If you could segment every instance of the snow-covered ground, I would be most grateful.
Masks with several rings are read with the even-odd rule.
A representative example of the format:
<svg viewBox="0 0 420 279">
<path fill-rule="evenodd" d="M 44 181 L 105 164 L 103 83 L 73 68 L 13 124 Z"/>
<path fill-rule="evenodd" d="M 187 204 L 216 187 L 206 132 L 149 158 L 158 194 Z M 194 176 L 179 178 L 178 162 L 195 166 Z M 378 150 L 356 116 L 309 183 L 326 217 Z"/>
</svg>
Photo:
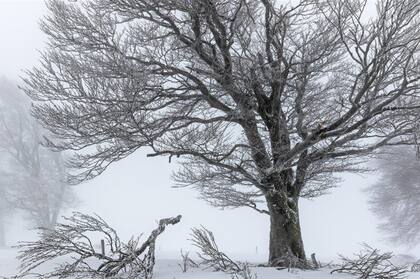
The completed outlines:
<svg viewBox="0 0 420 279">
<path fill-rule="evenodd" d="M 183 273 L 178 265 L 179 260 L 175 259 L 168 259 L 164 260 L 162 259 L 157 261 L 155 268 L 154 275 L 154 279 L 231 279 L 231 276 L 220 272 L 205 271 L 198 269 L 191 269 L 187 272 Z M 291 272 L 284 270 L 279 271 L 273 268 L 255 267 L 257 268 L 252 268 L 252 273 L 256 274 L 258 279 L 276 279 L 280 278 L 285 279 L 322 279 L 329 278 L 333 279 L 346 278 L 356 278 L 351 276 L 342 274 L 335 274 L 331 275 L 329 270 L 326 269 L 317 271 L 308 271 L 294 270 Z M 18 267 L 19 262 L 15 258 L 17 254 L 17 251 L 13 249 L 0 249 L 0 278 L 15 275 Z M 420 273 L 414 274 L 415 273 L 409 275 L 408 279 L 420 279 Z M 45 271 L 52 267 L 45 266 L 43 268 Z"/>
</svg>

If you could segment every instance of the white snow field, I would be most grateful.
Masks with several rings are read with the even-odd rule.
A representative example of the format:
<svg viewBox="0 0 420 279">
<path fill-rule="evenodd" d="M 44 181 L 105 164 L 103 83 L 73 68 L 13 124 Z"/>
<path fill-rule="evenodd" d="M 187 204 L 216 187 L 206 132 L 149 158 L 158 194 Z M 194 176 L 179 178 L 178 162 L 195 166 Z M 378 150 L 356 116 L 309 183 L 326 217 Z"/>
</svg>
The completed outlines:
<svg viewBox="0 0 420 279">
<path fill-rule="evenodd" d="M 187 272 L 183 273 L 178 265 L 180 261 L 177 259 L 158 259 L 154 271 L 154 279 L 232 279 L 232 276 L 219 272 L 214 272 L 209 270 L 191 269 Z M 308 271 L 294 270 L 291 272 L 284 270 L 279 271 L 273 268 L 257 267 L 252 269 L 252 273 L 256 274 L 257 279 L 321 279 L 357 278 L 352 276 L 343 274 L 330 274 L 330 270 L 325 269 L 317 271 Z M 6 278 L 10 276 L 16 275 L 19 263 L 15 258 L 17 254 L 17 251 L 13 249 L 0 249 L 0 278 Z M 413 273 L 409 275 L 408 279 L 420 279 L 420 273 Z M 47 271 L 54 267 L 54 262 L 49 266 L 44 266 L 38 271 Z"/>
</svg>

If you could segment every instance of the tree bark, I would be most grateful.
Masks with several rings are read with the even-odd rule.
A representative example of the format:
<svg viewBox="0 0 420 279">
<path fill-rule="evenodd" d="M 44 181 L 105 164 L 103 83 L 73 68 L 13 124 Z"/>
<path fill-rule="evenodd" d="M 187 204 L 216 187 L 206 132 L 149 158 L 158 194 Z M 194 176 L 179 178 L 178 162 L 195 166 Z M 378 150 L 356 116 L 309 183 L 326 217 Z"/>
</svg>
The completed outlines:
<svg viewBox="0 0 420 279">
<path fill-rule="evenodd" d="M 298 201 L 298 197 L 289 197 L 286 192 L 276 191 L 266 194 L 267 203 L 270 215 L 269 265 L 274 266 L 279 266 L 288 267 L 292 266 L 302 268 L 308 267 L 307 266 L 306 258 L 302 238 L 299 218 Z"/>
</svg>

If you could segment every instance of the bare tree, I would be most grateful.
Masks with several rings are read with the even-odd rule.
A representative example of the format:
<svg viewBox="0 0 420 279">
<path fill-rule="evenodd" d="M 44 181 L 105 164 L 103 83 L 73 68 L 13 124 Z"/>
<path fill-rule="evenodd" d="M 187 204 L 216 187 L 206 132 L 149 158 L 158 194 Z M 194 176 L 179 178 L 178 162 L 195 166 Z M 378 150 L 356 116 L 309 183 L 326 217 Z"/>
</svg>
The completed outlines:
<svg viewBox="0 0 420 279">
<path fill-rule="evenodd" d="M 73 195 L 68 183 L 66 183 L 64 161 L 61 153 L 55 153 L 41 146 L 42 133 L 45 132 L 29 114 L 29 102 L 13 83 L 2 79 L 0 87 L 0 152 L 2 160 L 0 167 L 1 178 L 0 182 L 4 191 L 3 201 L 10 207 L 22 210 L 28 218 L 38 226 L 47 227 L 52 227 L 56 222 L 61 209 L 73 200 Z"/>
<path fill-rule="evenodd" d="M 359 172 L 365 169 L 359 164 L 380 147 L 403 144 L 414 144 L 418 128 L 413 124 L 419 119 L 419 1 L 391 0 L 378 1 L 376 17 L 365 18 L 366 0 L 301 0 L 289 5 L 275 0 L 160 0 L 94 0 L 72 3 L 56 0 L 47 2 L 50 11 L 40 27 L 49 36 L 49 46 L 43 53 L 42 66 L 27 72 L 25 90 L 35 103 L 33 113 L 53 135 L 49 144 L 57 150 L 72 150 L 77 152 L 72 161 L 74 183 L 90 179 L 102 173 L 111 163 L 126 157 L 140 148 L 149 148 L 151 156 L 165 156 L 179 158 L 180 168 L 173 176 L 180 186 L 193 186 L 213 205 L 224 208 L 249 207 L 270 216 L 270 265 L 288 265 L 287 258 L 306 260 L 300 227 L 298 202 L 301 197 L 312 198 L 321 195 L 336 184 L 336 173 L 347 171 Z"/>
<path fill-rule="evenodd" d="M 420 240 L 420 162 L 416 156 L 416 150 L 408 146 L 403 146 L 388 149 L 386 154 L 375 161 L 380 175 L 378 181 L 367 189 L 370 194 L 370 202 L 372 211 L 384 222 L 378 227 L 389 236 L 390 241 L 406 245 L 415 244 Z"/>
</svg>

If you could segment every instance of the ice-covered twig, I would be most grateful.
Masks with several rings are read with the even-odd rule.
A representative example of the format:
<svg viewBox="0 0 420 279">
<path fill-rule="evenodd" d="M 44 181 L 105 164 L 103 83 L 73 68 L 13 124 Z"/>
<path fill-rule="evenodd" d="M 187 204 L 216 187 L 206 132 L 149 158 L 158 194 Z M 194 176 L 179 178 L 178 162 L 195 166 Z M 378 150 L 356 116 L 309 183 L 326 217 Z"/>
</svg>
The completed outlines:
<svg viewBox="0 0 420 279">
<path fill-rule="evenodd" d="M 155 261 L 155 245 L 157 237 L 165 230 L 166 226 L 177 224 L 181 219 L 181 215 L 171 218 L 161 219 L 157 228 L 151 232 L 150 236 L 141 245 L 139 238 L 132 238 L 127 244 L 123 244 L 115 231 L 100 216 L 92 216 L 76 212 L 70 217 L 65 219 L 68 223 L 58 225 L 52 229 L 40 228 L 40 239 L 32 242 L 22 242 L 17 247 L 21 249 L 18 259 L 21 260 L 21 268 L 18 277 L 30 276 L 44 278 L 100 278 L 117 276 L 121 278 L 132 278 L 139 276 L 146 279 L 151 278 Z M 33 274 L 38 266 L 64 256 L 70 257 L 71 261 L 63 263 L 50 272 L 42 274 Z M 96 251 L 90 233 L 98 233 L 105 239 L 109 253 L 105 254 Z M 91 265 L 92 259 L 96 259 L 97 265 Z"/>
</svg>

